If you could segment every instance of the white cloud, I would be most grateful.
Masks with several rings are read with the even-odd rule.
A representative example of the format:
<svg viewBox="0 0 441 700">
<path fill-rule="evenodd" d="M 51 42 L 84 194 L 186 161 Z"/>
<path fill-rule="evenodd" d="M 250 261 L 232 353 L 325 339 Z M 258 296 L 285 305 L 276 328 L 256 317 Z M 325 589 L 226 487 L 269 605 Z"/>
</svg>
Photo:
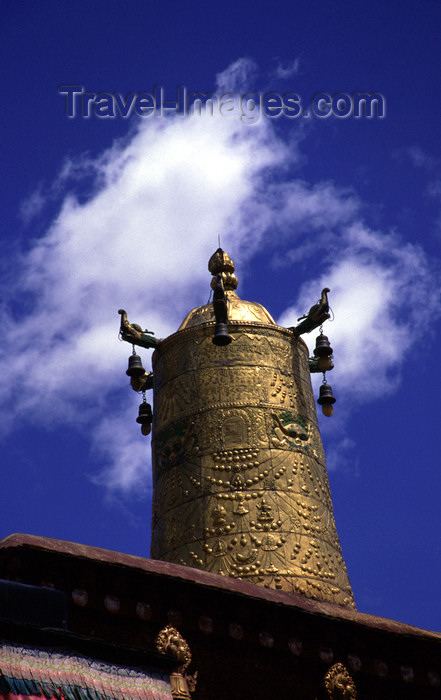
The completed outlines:
<svg viewBox="0 0 441 700">
<path fill-rule="evenodd" d="M 441 200 L 441 181 L 440 179 L 436 179 L 428 184 L 427 189 L 427 194 L 431 197 Z"/>
<path fill-rule="evenodd" d="M 43 209 L 45 202 L 44 196 L 42 192 L 42 186 L 40 185 L 24 200 L 22 202 L 20 206 L 19 214 L 24 223 L 27 224 L 31 221 L 33 217 L 39 214 Z"/>
<path fill-rule="evenodd" d="M 135 485 L 137 492 L 143 494 L 151 489 L 151 456 L 150 441 L 141 436 L 140 427 L 135 420 L 139 402 L 127 401 L 128 405 L 126 409 L 102 418 L 98 424 L 92 438 L 92 452 L 102 460 L 106 460 L 108 467 L 92 477 L 93 482 L 111 491 L 133 492 Z"/>
<path fill-rule="evenodd" d="M 358 464 L 357 445 L 354 440 L 348 437 L 344 437 L 343 439 L 339 439 L 329 446 L 326 452 L 326 464 L 328 472 L 340 471 L 341 472 L 350 472 L 356 475 L 358 472 Z"/>
<path fill-rule="evenodd" d="M 1 425 L 4 433 L 11 429 L 13 421 L 31 415 L 34 422 L 51 425 L 61 420 L 93 434 L 95 444 L 102 444 L 101 457 L 108 465 L 102 476 L 110 487 L 128 488 L 137 485 L 144 470 L 139 460 L 139 451 L 126 463 L 130 445 L 115 437 L 118 419 L 109 419 L 103 411 L 106 394 L 127 383 L 123 373 L 130 347 L 117 341 L 120 307 L 126 308 L 131 319 L 156 332 L 158 338 L 174 332 L 192 305 L 205 302 L 209 293 L 208 259 L 218 244 L 218 234 L 231 254 L 241 257 L 245 243 L 250 251 L 257 244 L 265 223 L 246 221 L 241 211 L 245 202 L 251 204 L 261 187 L 267 168 L 273 168 L 285 158 L 286 146 L 277 140 L 265 122 L 250 131 L 237 119 L 208 120 L 196 117 L 186 119 L 165 119 L 142 124 L 129 138 L 115 144 L 94 163 L 80 157 L 79 164 L 65 162 L 60 178 L 64 187 L 69 186 L 69 173 L 75 174 L 72 189 L 63 199 L 57 219 L 20 260 L 15 288 L 4 289 L 9 298 L 1 311 L 4 334 L 0 362 L 8 369 L 0 374 L 0 398 L 6 407 Z M 94 176 L 88 201 L 80 201 L 75 195 L 75 183 L 82 173 L 89 179 Z"/>
<path fill-rule="evenodd" d="M 190 117 L 141 122 L 139 127 L 92 162 L 86 157 L 64 163 L 59 180 L 50 187 L 50 194 L 66 192 L 55 221 L 21 258 L 15 286 L 4 290 L 8 300 L 0 310 L 3 332 L 0 360 L 5 369 L 0 374 L 1 425 L 4 433 L 28 417 L 42 425 L 64 423 L 83 430 L 104 468 L 94 479 L 108 488 L 127 492 L 146 483 L 148 440 L 133 441 L 126 424 L 136 418 L 136 396 L 122 392 L 128 381 L 124 374 L 130 347 L 117 341 L 118 309 L 124 306 L 130 318 L 162 337 L 174 332 L 190 308 L 207 300 L 209 289 L 207 262 L 221 237 L 221 244 L 244 267 L 255 251 L 282 249 L 285 261 L 314 254 L 316 263 L 314 278 L 301 289 L 296 307 L 283 313 L 281 323 L 291 325 L 315 301 L 323 285 L 332 288 L 331 303 L 336 315 L 331 339 L 336 351 L 339 392 L 346 392 L 349 401 L 359 400 L 360 387 L 372 397 L 393 387 L 404 355 L 438 309 L 439 300 L 422 250 L 402 243 L 397 236 L 375 233 L 357 221 L 360 206 L 352 190 L 342 190 L 327 182 L 309 183 L 292 177 L 297 157 L 292 131 L 287 142 L 266 118 L 250 128 L 235 118 Z M 242 58 L 217 77 L 219 89 L 236 90 L 249 82 L 255 64 Z M 131 408 L 109 413 L 108 397 L 115 394 Z M 88 200 L 75 196 L 75 184 L 85 178 L 90 184 Z"/>
<path fill-rule="evenodd" d="M 234 93 L 239 94 L 245 92 L 252 87 L 252 83 L 257 74 L 257 65 L 251 58 L 241 58 L 230 64 L 224 71 L 216 74 L 216 88 L 218 93 Z"/>
<path fill-rule="evenodd" d="M 333 238 L 323 271 L 318 279 L 305 285 L 300 291 L 296 305 L 286 310 L 278 321 L 282 325 L 296 325 L 296 319 L 309 308 L 324 286 L 331 288 L 329 299 L 334 315 L 334 321 L 324 326 L 334 348 L 335 368 L 332 372 L 332 381 L 338 384 L 339 392 L 349 400 L 358 402 L 373 399 L 391 391 L 396 387 L 401 366 L 408 351 L 426 329 L 430 321 L 439 316 L 441 305 L 440 294 L 433 282 L 432 270 L 420 247 L 405 243 L 396 235 L 372 231 L 359 221 L 343 228 L 339 236 Z M 312 353 L 317 332 L 304 336 Z"/>
<path fill-rule="evenodd" d="M 430 171 L 437 165 L 437 161 L 433 156 L 428 154 L 422 149 L 419 146 L 415 145 L 407 148 L 407 155 L 414 166 L 420 168 Z"/>
<path fill-rule="evenodd" d="M 300 65 L 300 59 L 296 58 L 295 60 L 290 62 L 284 63 L 278 60 L 277 65 L 272 75 L 277 79 L 286 80 L 299 73 Z"/>
</svg>

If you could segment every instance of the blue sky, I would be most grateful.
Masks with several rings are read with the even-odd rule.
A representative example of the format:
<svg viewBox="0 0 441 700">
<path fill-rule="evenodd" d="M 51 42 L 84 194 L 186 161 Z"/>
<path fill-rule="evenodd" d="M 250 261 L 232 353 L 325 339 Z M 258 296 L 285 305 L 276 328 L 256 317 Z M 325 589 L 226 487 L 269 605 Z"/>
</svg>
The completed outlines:
<svg viewBox="0 0 441 700">
<path fill-rule="evenodd" d="M 207 302 L 209 287 L 208 259 L 220 242 L 236 261 L 240 297 L 261 302 L 282 325 L 290 325 L 316 301 L 323 286 L 329 286 L 335 320 L 325 326 L 334 348 L 335 368 L 328 378 L 338 399 L 332 419 L 321 419 L 337 526 L 358 610 L 440 631 L 440 452 L 438 346 L 440 342 L 441 166 L 439 66 L 441 8 L 438 2 L 388 4 L 376 1 L 244 2 L 45 2 L 5 2 L 0 11 L 0 50 L 2 61 L 2 229 L 1 233 L 2 325 L 0 396 L 3 479 L 0 533 L 25 532 L 148 556 L 150 514 L 150 445 L 135 422 L 139 399 L 128 387 L 125 372 L 130 347 L 117 341 L 118 307 L 162 338 L 175 331 L 190 308 Z M 315 94 L 381 93 L 386 105 L 384 118 L 264 116 L 253 125 L 238 116 L 159 115 L 120 117 L 67 117 L 61 85 L 77 85 L 94 94 L 152 93 L 157 84 L 172 101 L 179 84 L 194 92 L 298 94 L 305 109 Z"/>
</svg>

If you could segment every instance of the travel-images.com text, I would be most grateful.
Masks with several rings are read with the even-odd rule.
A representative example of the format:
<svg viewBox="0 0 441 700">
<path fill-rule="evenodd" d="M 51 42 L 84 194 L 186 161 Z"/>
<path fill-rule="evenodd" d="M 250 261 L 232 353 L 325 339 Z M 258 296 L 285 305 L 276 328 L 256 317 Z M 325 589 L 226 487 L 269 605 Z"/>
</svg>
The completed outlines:
<svg viewBox="0 0 441 700">
<path fill-rule="evenodd" d="M 239 117 L 246 124 L 256 124 L 262 115 L 269 118 L 277 118 L 282 116 L 292 119 L 303 117 L 327 118 L 333 116 L 339 118 L 384 118 L 386 110 L 385 99 L 379 92 L 370 93 L 362 92 L 350 94 L 340 92 L 332 95 L 323 92 L 315 94 L 309 102 L 308 107 L 304 109 L 302 97 L 293 92 L 277 93 L 273 92 L 259 93 L 246 93 L 242 95 L 236 93 L 190 92 L 183 86 L 176 87 L 176 100 L 166 100 L 163 86 L 155 86 L 152 93 L 142 92 L 131 92 L 125 98 L 119 93 L 98 92 L 87 92 L 83 86 L 75 85 L 60 85 L 57 92 L 64 97 L 67 118 L 89 118 L 93 116 L 100 118 L 128 118 L 135 114 L 140 117 L 161 116 L 174 113 L 181 116 L 203 115 L 208 116 Z"/>
</svg>

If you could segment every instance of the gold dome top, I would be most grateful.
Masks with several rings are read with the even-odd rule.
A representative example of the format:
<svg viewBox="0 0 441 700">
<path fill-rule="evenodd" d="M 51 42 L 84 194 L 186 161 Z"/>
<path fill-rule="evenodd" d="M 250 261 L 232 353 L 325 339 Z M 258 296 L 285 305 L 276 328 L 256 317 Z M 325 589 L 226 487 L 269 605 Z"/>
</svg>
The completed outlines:
<svg viewBox="0 0 441 700">
<path fill-rule="evenodd" d="M 212 289 L 216 281 L 217 275 L 221 274 L 227 300 L 228 318 L 229 321 L 235 321 L 276 325 L 274 320 L 267 310 L 260 304 L 256 302 L 251 302 L 240 299 L 234 290 L 237 288 L 238 282 L 237 278 L 234 274 L 235 266 L 231 258 L 220 248 L 211 256 L 208 266 L 209 270 L 213 276 L 211 283 Z M 215 322 L 215 316 L 212 302 L 196 308 L 190 311 L 180 326 L 178 330 L 182 330 L 186 328 L 199 325 L 210 322 Z"/>
</svg>

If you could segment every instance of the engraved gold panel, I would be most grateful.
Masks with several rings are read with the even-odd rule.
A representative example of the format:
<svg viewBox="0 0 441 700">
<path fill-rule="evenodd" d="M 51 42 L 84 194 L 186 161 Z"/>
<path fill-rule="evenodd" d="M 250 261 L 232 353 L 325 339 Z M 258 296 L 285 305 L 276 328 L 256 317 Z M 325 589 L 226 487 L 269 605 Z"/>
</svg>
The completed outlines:
<svg viewBox="0 0 441 700">
<path fill-rule="evenodd" d="M 291 332 L 272 323 L 229 321 L 229 332 L 233 339 L 230 345 L 220 347 L 212 344 L 213 322 L 202 322 L 199 315 L 196 325 L 183 324 L 183 328 L 163 342 L 153 355 L 154 383 L 153 479 L 154 489 L 151 556 L 253 582 L 266 587 L 296 592 L 315 599 L 353 607 L 353 598 L 336 531 L 323 450 L 309 375 L 307 346 Z"/>
</svg>

